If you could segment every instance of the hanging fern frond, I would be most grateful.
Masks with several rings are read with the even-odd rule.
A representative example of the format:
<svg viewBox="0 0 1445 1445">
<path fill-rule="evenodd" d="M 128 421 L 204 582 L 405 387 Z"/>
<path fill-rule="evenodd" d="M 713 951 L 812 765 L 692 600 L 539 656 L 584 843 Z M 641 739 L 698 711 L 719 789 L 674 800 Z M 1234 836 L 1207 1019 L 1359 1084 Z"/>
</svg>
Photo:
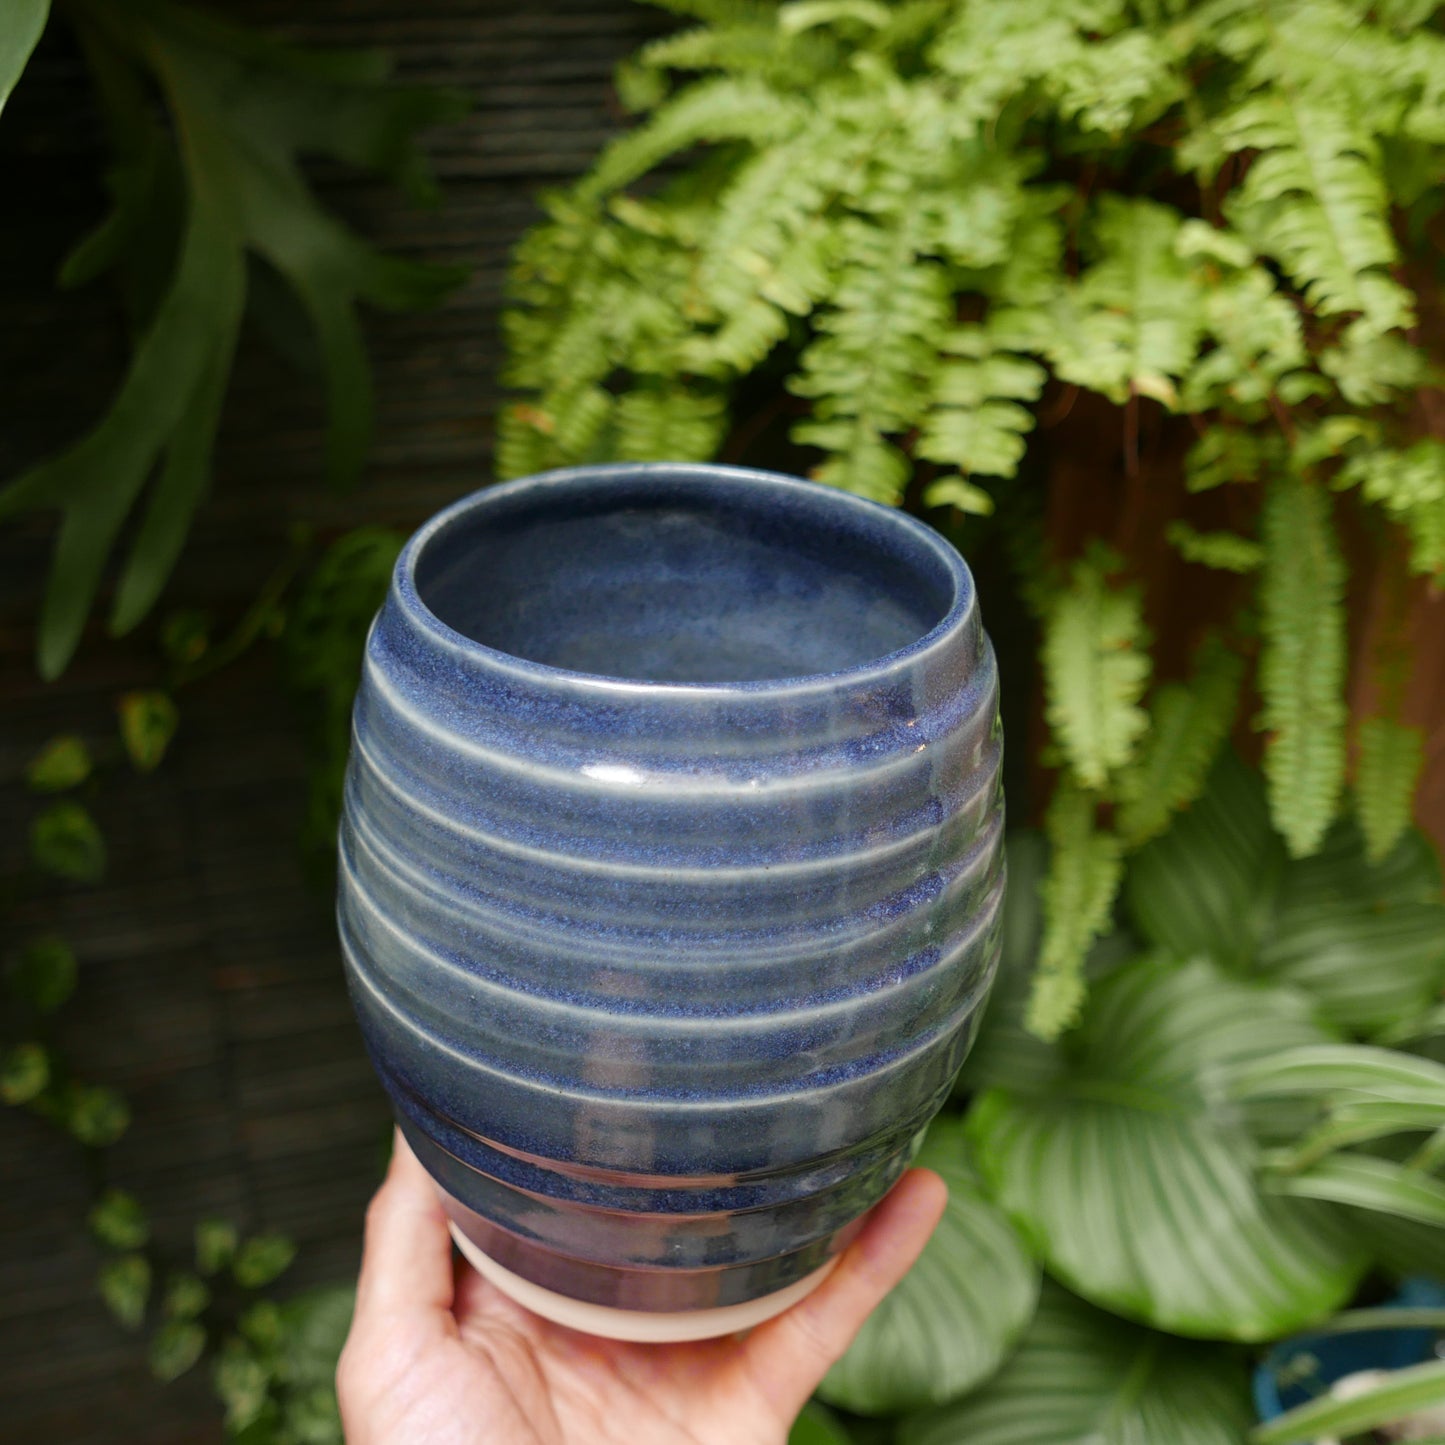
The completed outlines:
<svg viewBox="0 0 1445 1445">
<path fill-rule="evenodd" d="M 1150 705 L 1150 730 L 1137 760 L 1120 774 L 1117 789 L 1119 804 L 1115 818 L 1117 831 L 1132 849 L 1164 831 L 1173 815 L 1191 805 L 1202 793 L 1212 764 L 1226 739 L 1236 714 L 1244 669 L 1243 659 L 1213 634 L 1200 647 L 1190 681 L 1160 686 Z"/>
<path fill-rule="evenodd" d="M 1185 560 L 1216 569 L 1244 573 L 1256 570 L 1263 560 L 1263 550 L 1258 542 L 1235 533 L 1222 531 L 1200 532 L 1185 522 L 1177 520 L 1166 525 L 1165 536 Z"/>
<path fill-rule="evenodd" d="M 958 467 L 962 473 L 1012 477 L 1024 452 L 1026 436 L 1035 420 L 1026 404 L 1038 400 L 1047 374 L 1037 362 L 997 346 L 986 325 L 956 328 L 943 341 L 944 360 L 936 374 L 934 404 L 918 446 L 919 456 Z"/>
<path fill-rule="evenodd" d="M 1377 863 L 1387 856 L 1411 824 L 1414 798 L 1424 762 L 1424 731 L 1377 715 L 1360 721 L 1357 734 L 1358 751 L 1354 791 L 1355 810 L 1365 841 L 1369 860 Z"/>
<path fill-rule="evenodd" d="M 914 215 L 906 210 L 885 227 L 853 216 L 840 227 L 841 275 L 831 309 L 820 318 L 818 338 L 804 352 L 789 389 L 814 401 L 814 419 L 793 427 L 794 440 L 825 450 L 829 457 L 814 473 L 818 479 L 881 501 L 896 502 L 908 477 L 908 461 L 890 438 L 917 423 L 932 392 L 938 360 L 934 339 L 945 331 L 950 307 L 947 277 L 939 263 L 920 258 L 916 248 Z"/>
<path fill-rule="evenodd" d="M 1175 210 L 1155 202 L 1107 196 L 1101 199 L 1090 235 L 1092 262 L 1075 285 L 1066 290 L 1055 307 L 1045 353 L 1061 379 L 1095 390 L 1121 404 L 1137 392 L 1173 405 L 1177 398 L 1176 384 L 1193 362 L 1204 323 L 1202 292 L 1197 278 L 1175 249 L 1182 218 Z"/>
<path fill-rule="evenodd" d="M 1141 702 L 1150 675 L 1149 636 L 1143 621 L 1141 596 L 1137 585 L 1113 583 L 1121 566 L 1118 557 L 1099 545 L 1074 564 L 1066 586 L 1053 597 L 1045 622 L 1042 654 L 1048 721 L 1074 773 L 1086 788 L 1101 789 L 1113 772 L 1128 763 L 1150 723 Z"/>
<path fill-rule="evenodd" d="M 1045 823 L 1051 851 L 1049 872 L 1040 890 L 1044 927 L 1026 1018 L 1028 1031 L 1045 1040 L 1056 1038 L 1076 1021 L 1086 993 L 1084 966 L 1089 948 L 1108 927 L 1123 875 L 1122 845 L 1116 835 L 1097 829 L 1095 796 L 1066 782 L 1056 792 Z"/>
<path fill-rule="evenodd" d="M 1358 485 L 1365 499 L 1383 509 L 1389 517 L 1402 525 L 1410 539 L 1410 567 L 1415 572 L 1436 577 L 1445 575 L 1445 443 L 1428 437 L 1405 449 L 1378 448 L 1363 451 L 1349 459 L 1339 472 L 1339 485 Z"/>
<path fill-rule="evenodd" d="M 1344 604 L 1345 569 L 1334 534 L 1327 493 L 1287 472 L 1269 483 L 1261 521 L 1265 555 L 1260 594 L 1262 639 L 1259 684 L 1263 705 L 1257 724 L 1267 731 L 1264 761 L 1272 820 L 1296 858 L 1315 852 L 1334 818 L 1344 782 L 1346 709 L 1343 699 L 1346 659 Z"/>
</svg>

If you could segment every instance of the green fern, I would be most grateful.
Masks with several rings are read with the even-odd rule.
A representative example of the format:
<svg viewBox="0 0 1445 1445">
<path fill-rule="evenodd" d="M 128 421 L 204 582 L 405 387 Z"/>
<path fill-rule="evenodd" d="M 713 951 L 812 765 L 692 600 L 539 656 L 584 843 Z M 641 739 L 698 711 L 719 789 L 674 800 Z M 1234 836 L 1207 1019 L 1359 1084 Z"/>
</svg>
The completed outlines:
<svg viewBox="0 0 1445 1445">
<path fill-rule="evenodd" d="M 1263 560 L 1263 549 L 1257 541 L 1231 532 L 1218 531 L 1205 533 L 1197 530 L 1185 522 L 1177 520 L 1168 524 L 1165 530 L 1166 539 L 1177 549 L 1185 560 L 1216 569 L 1244 573 L 1256 570 Z"/>
<path fill-rule="evenodd" d="M 1262 517 L 1262 537 L 1265 554 L 1260 595 L 1263 645 L 1258 673 L 1263 706 L 1258 722 L 1267 732 L 1264 762 L 1272 819 L 1296 858 L 1316 851 L 1334 817 L 1344 782 L 1346 711 L 1342 695 L 1345 676 L 1344 566 L 1335 540 L 1326 492 L 1288 473 L 1268 485 Z"/>
<path fill-rule="evenodd" d="M 1119 776 L 1115 828 L 1130 848 L 1136 847 L 1164 831 L 1173 815 L 1191 805 L 1202 793 L 1212 764 L 1229 733 L 1236 714 L 1244 669 L 1243 659 L 1213 635 L 1200 648 L 1192 677 L 1185 683 L 1171 683 L 1159 688 L 1151 701 L 1149 733 L 1136 761 Z"/>
<path fill-rule="evenodd" d="M 1416 572 L 1435 577 L 1445 575 L 1445 443 L 1429 437 L 1405 449 L 1378 448 L 1364 451 L 1346 461 L 1339 474 L 1340 485 L 1358 485 L 1366 500 L 1381 507 L 1392 519 L 1402 525 L 1410 540 L 1410 566 Z"/>
<path fill-rule="evenodd" d="M 1421 729 L 1377 716 L 1363 719 L 1357 732 L 1358 754 L 1355 778 L 1355 809 L 1371 863 L 1384 860 L 1411 824 L 1414 796 L 1424 762 L 1424 735 Z"/>
<path fill-rule="evenodd" d="M 1054 1039 L 1076 1021 L 1086 993 L 1084 966 L 1089 947 L 1107 930 L 1123 874 L 1123 851 L 1118 837 L 1095 826 L 1096 799 L 1089 793 L 1065 782 L 1057 789 L 1047 817 L 1046 830 L 1052 849 L 1049 873 L 1040 890 L 1044 926 L 1026 1018 L 1027 1028 L 1041 1039 Z"/>
<path fill-rule="evenodd" d="M 1047 719 L 1075 775 L 1086 788 L 1103 789 L 1112 773 L 1128 763 L 1150 723 L 1140 702 L 1150 677 L 1149 637 L 1143 622 L 1141 598 L 1137 586 L 1114 584 L 1119 559 L 1105 549 L 1097 546 L 1073 566 L 1067 586 L 1057 591 L 1044 624 L 1043 656 Z"/>
<path fill-rule="evenodd" d="M 1176 384 L 1193 362 L 1204 323 L 1202 290 L 1196 276 L 1176 252 L 1182 217 L 1167 206 L 1107 196 L 1100 201 L 1091 236 L 1094 259 L 1077 284 L 1063 293 L 1053 314 L 1046 354 L 1060 378 L 1103 393 L 1117 403 L 1139 393 L 1173 405 L 1177 398 Z"/>
</svg>

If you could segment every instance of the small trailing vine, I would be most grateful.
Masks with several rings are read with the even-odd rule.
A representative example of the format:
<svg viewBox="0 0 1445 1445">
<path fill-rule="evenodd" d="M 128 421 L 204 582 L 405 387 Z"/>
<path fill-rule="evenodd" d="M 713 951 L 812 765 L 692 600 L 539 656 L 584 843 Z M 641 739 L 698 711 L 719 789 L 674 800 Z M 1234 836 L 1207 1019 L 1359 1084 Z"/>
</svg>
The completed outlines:
<svg viewBox="0 0 1445 1445">
<path fill-rule="evenodd" d="M 1040 627 L 1045 707 L 1060 783 L 1046 820 L 1055 855 L 1031 1026 L 1051 1037 L 1075 1020 L 1084 997 L 1083 957 L 1108 920 L 1126 857 L 1196 799 L 1219 743 L 1241 720 L 1262 730 L 1272 817 L 1296 858 L 1317 851 L 1344 801 L 1351 740 L 1355 805 L 1373 858 L 1384 858 L 1408 824 L 1424 739 L 1398 715 L 1406 655 L 1385 658 L 1384 708 L 1348 735 L 1345 564 L 1337 532 L 1337 493 L 1351 493 L 1377 515 L 1411 573 L 1445 576 L 1445 435 L 1407 405 L 1439 375 L 1420 342 L 1421 287 L 1434 296 L 1445 149 L 1445 41 L 1431 0 L 788 0 L 657 0 L 692 23 L 642 50 L 618 79 L 639 120 L 549 212 L 516 253 L 508 379 L 524 394 L 503 417 L 501 467 L 508 475 L 599 459 L 736 456 L 766 398 L 778 396 L 817 478 L 889 503 L 908 502 L 974 546 L 982 518 L 1037 484 L 1027 454 L 1042 398 L 1092 392 L 1117 408 L 1118 467 L 1138 480 L 1141 416 L 1148 408 L 1193 423 L 1184 496 L 1227 490 L 1238 528 L 1207 530 L 1176 514 L 1163 538 L 1190 563 L 1238 577 L 1234 620 L 1204 641 L 1185 680 L 1159 676 L 1131 558 L 1105 535 L 1071 537 L 1063 549 L 1021 546 L 1017 521 L 1007 527 Z"/>
</svg>

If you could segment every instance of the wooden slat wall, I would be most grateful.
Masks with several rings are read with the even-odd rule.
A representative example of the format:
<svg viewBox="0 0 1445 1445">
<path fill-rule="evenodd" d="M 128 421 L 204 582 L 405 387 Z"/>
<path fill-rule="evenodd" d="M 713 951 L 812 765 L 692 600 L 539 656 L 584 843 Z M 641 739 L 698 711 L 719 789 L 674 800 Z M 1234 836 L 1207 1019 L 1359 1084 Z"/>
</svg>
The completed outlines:
<svg viewBox="0 0 1445 1445">
<path fill-rule="evenodd" d="M 307 883 L 295 842 L 305 763 L 275 658 L 263 649 L 182 696 L 183 726 L 160 772 L 137 779 L 114 753 L 114 697 L 157 677 L 150 632 L 119 645 L 94 634 L 60 684 L 39 685 L 30 662 L 35 609 L 46 562 L 44 523 L 0 530 L 0 873 L 23 869 L 26 831 L 37 805 L 19 783 L 25 761 L 50 734 L 74 730 L 111 749 L 111 760 L 86 797 L 110 841 L 111 872 L 96 889 L 40 887 L 9 917 L 5 947 L 46 928 L 62 928 L 82 959 L 82 987 L 61 1018 L 60 1041 L 92 1078 L 119 1086 L 135 1104 L 136 1124 L 113 1153 L 115 1178 L 147 1202 L 167 1251 L 183 1258 L 194 1219 L 209 1212 L 294 1235 L 302 1246 L 294 1284 L 335 1280 L 355 1270 L 361 1211 L 378 1175 L 386 1114 L 360 1049 L 341 981 L 328 898 Z M 218 483 L 170 597 L 233 619 L 285 552 L 288 526 L 305 519 L 326 534 L 366 520 L 408 526 L 489 477 L 499 355 L 497 319 L 508 250 L 535 215 L 535 191 L 579 173 L 618 121 L 608 81 L 612 64 L 660 28 L 661 16 L 628 0 L 424 0 L 248 0 L 234 12 L 325 44 L 386 44 L 405 77 L 463 87 L 477 99 L 472 116 L 430 140 L 447 198 L 438 210 L 409 211 L 389 190 L 353 176 L 324 175 L 326 196 L 378 240 L 417 255 L 470 262 L 473 277 L 438 313 L 374 319 L 370 329 L 378 392 L 378 443 L 365 486 L 351 497 L 329 494 L 322 483 L 319 392 L 248 338 L 224 426 Z M 88 1188 L 81 1151 L 38 1119 L 0 1110 L 0 1439 L 7 1445 L 167 1445 L 220 1438 L 218 1416 L 202 1372 L 164 1389 L 148 1378 L 141 1342 L 112 1323 L 93 1291 L 98 1254 L 82 1226 Z M 48 40 L 0 123 L 0 163 L 8 209 L 0 228 L 0 478 L 72 434 L 101 406 L 123 354 L 119 320 L 104 289 L 60 297 L 51 284 L 58 257 L 100 214 L 100 142 L 83 73 L 64 40 Z"/>
</svg>

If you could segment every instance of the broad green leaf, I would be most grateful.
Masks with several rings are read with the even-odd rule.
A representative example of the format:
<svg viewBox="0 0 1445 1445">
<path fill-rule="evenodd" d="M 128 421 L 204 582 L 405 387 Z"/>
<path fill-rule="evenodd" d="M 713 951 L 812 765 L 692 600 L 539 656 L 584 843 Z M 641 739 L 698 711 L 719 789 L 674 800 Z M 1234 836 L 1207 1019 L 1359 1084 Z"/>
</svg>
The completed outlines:
<svg viewBox="0 0 1445 1445">
<path fill-rule="evenodd" d="M 132 1253 L 104 1262 L 97 1276 L 97 1284 L 100 1294 L 113 1315 L 123 1327 L 133 1330 L 139 1327 L 143 1319 L 151 1285 L 151 1267 L 143 1255 Z"/>
<path fill-rule="evenodd" d="M 966 1158 L 962 1120 L 944 1116 L 933 1123 L 915 1163 L 938 1171 L 949 1187 L 949 1200 L 941 1223 L 912 1270 L 867 1319 L 849 1350 L 832 1368 L 818 1390 L 824 1401 L 863 1414 L 878 1414 L 942 1403 L 960 1396 L 998 1369 L 1032 1316 L 1039 1289 L 1039 1269 L 1007 1220 L 981 1191 L 977 1176 Z"/>
<path fill-rule="evenodd" d="M 1405 839 L 1398 852 L 1372 866 L 1359 829 L 1352 817 L 1343 817 L 1333 826 L 1316 856 L 1290 863 L 1282 871 L 1274 918 L 1260 942 L 1256 965 L 1262 972 L 1307 991 L 1318 1000 L 1324 1017 L 1343 1028 L 1366 1032 L 1388 1028 L 1423 1012 L 1445 984 L 1445 906 L 1423 886 L 1409 888 L 1413 896 L 1395 897 L 1396 880 L 1414 872 L 1415 841 Z"/>
<path fill-rule="evenodd" d="M 212 1275 L 226 1266 L 234 1256 L 238 1245 L 238 1231 L 232 1222 L 222 1219 L 203 1219 L 196 1224 L 194 1232 L 194 1249 L 196 1266 L 202 1275 Z"/>
<path fill-rule="evenodd" d="M 79 966 L 72 950 L 64 940 L 54 935 L 33 940 L 25 946 L 17 963 L 9 975 L 8 982 L 13 992 L 41 1014 L 53 1013 L 63 1005 L 75 991 Z"/>
<path fill-rule="evenodd" d="M 1378 1157 L 1348 1151 L 1333 1154 L 1298 1172 L 1271 1176 L 1267 1185 L 1272 1191 L 1295 1198 L 1319 1200 L 1398 1216 L 1438 1228 L 1445 1227 L 1445 1186 L 1430 1176 Z"/>
<path fill-rule="evenodd" d="M 1225 1070 L 1291 1046 L 1326 1041 L 1298 995 L 1231 980 L 1203 960 L 1181 965 L 1148 956 L 1113 971 L 1097 984 L 1075 1037 L 1069 1071 L 1043 1096 L 1017 1096 L 995 1089 L 982 1097 L 970 1115 L 970 1141 L 993 1192 L 1056 1277 L 1095 1303 L 1181 1335 L 1252 1340 L 1272 1338 L 1341 1305 L 1355 1285 L 1366 1259 L 1331 1206 L 1270 1195 L 1260 1186 L 1258 1152 L 1245 1118 L 1216 1085 Z"/>
<path fill-rule="evenodd" d="M 1048 1284 L 1022 1346 L 994 1380 L 959 1403 L 906 1419 L 898 1437 L 903 1445 L 1141 1445 L 1241 1445 L 1252 1414 L 1244 1364 L 1228 1349 L 1177 1340 L 1108 1315 Z"/>
<path fill-rule="evenodd" d="M 1123 893 L 1130 918 L 1142 937 L 1180 957 L 1204 953 L 1232 971 L 1248 968 L 1271 921 L 1284 851 L 1271 828 L 1259 777 L 1227 749 L 1217 760 L 1197 801 L 1176 817 L 1167 832 L 1147 844 L 1131 859 Z"/>
<path fill-rule="evenodd" d="M 145 1213 L 134 1196 L 120 1189 L 111 1188 L 106 1190 L 89 1213 L 88 1220 L 92 1233 L 105 1245 L 118 1250 L 137 1250 L 148 1241 L 150 1230 Z"/>
<path fill-rule="evenodd" d="M 1445 1066 L 1433 1060 L 1387 1048 L 1350 1044 L 1323 1044 L 1280 1048 L 1270 1055 L 1237 1061 L 1228 1072 L 1226 1087 L 1233 1098 L 1241 1099 L 1294 1094 L 1367 1102 L 1426 1104 L 1445 1110 Z"/>
<path fill-rule="evenodd" d="M 835 1416 L 817 1404 L 809 1402 L 794 1423 L 788 1437 L 788 1445 L 851 1445 L 851 1439 Z"/>
<path fill-rule="evenodd" d="M 1345 686 L 1346 650 L 1344 606 L 1345 568 L 1335 537 L 1327 492 L 1294 476 L 1282 473 L 1267 488 L 1261 526 L 1265 557 L 1260 593 L 1263 642 L 1258 677 L 1263 706 L 1257 722 L 1266 732 L 1264 763 L 1272 816 L 1293 857 L 1307 856 L 1317 850 L 1335 814 L 1345 779 Z"/>
<path fill-rule="evenodd" d="M 163 1303 L 163 1312 L 168 1318 L 191 1319 L 200 1315 L 210 1302 L 210 1290 L 200 1278 L 188 1272 L 181 1272 L 172 1275 L 168 1281 Z"/>
<path fill-rule="evenodd" d="M 33 1042 L 23 1042 L 18 1044 L 0 1046 L 0 1102 L 13 1106 L 27 1103 L 41 1095 L 50 1081 L 49 1055 L 41 1044 Z"/>
<path fill-rule="evenodd" d="M 1415 791 L 1423 768 L 1425 743 L 1423 730 L 1382 717 L 1369 717 L 1360 722 L 1357 735 L 1359 752 L 1355 780 L 1355 812 L 1365 839 L 1368 861 L 1377 862 L 1387 856 L 1409 826 L 1412 818 Z"/>
<path fill-rule="evenodd" d="M 140 691 L 125 694 L 119 701 L 118 712 L 121 735 L 131 762 L 138 771 L 151 772 L 160 764 L 178 725 L 179 716 L 175 703 L 168 694 L 156 691 Z"/>
<path fill-rule="evenodd" d="M 1028 1030 L 1042 1040 L 1054 1039 L 1074 1022 L 1085 995 L 1085 962 L 1091 945 L 1108 929 L 1123 870 L 1120 838 L 1095 827 L 1095 798 L 1066 783 L 1057 788 L 1046 822 L 1051 849 L 1049 871 L 1041 890 L 1044 930 L 1026 1016 Z"/>
<path fill-rule="evenodd" d="M 152 1337 L 148 1353 L 148 1360 L 153 1375 L 161 1382 L 168 1383 L 182 1376 L 197 1363 L 205 1349 L 206 1335 L 204 1328 L 194 1321 L 185 1319 L 171 1319 L 164 1322 Z"/>
<path fill-rule="evenodd" d="M 81 805 L 70 801 L 52 805 L 33 820 L 30 835 L 30 853 L 35 864 L 46 873 L 74 882 L 97 883 L 104 876 L 107 859 L 105 842 L 91 814 Z"/>
<path fill-rule="evenodd" d="M 26 767 L 26 783 L 34 790 L 43 792 L 62 791 L 78 785 L 90 775 L 92 764 L 89 751 L 83 739 L 76 735 L 70 734 L 57 737 L 49 741 Z"/>
<path fill-rule="evenodd" d="M 1046 693 L 1046 711 L 1051 728 L 1080 782 L 1088 788 L 1101 789 L 1112 772 L 1129 762 L 1148 727 L 1148 716 L 1139 704 L 1149 678 L 1148 634 L 1143 624 L 1141 595 L 1137 586 L 1114 586 L 1110 580 L 1119 563 L 1107 550 L 1096 549 L 1074 564 L 1067 586 L 1057 594 L 1046 619 L 1042 655 Z"/>
<path fill-rule="evenodd" d="M 1327 1396 L 1310 1401 L 1253 1430 L 1250 1437 L 1251 1445 L 1300 1445 L 1328 1433 L 1334 1437 L 1352 1436 L 1445 1405 L 1445 1361 L 1434 1361 L 1388 1372 L 1380 1382 L 1344 1400 Z"/>
<path fill-rule="evenodd" d="M 1172 815 L 1195 803 L 1203 791 L 1211 768 L 1234 720 L 1244 668 L 1243 659 L 1212 635 L 1199 650 L 1191 680 L 1159 687 L 1151 703 L 1151 724 L 1138 758 L 1119 774 L 1116 828 L 1131 846 L 1137 846 L 1164 831 Z"/>
<path fill-rule="evenodd" d="M 130 1109 L 123 1097 L 110 1088 L 92 1085 L 76 1085 L 69 1088 L 64 1107 L 65 1126 L 80 1143 L 97 1148 L 111 1145 L 124 1134 L 131 1121 Z"/>
<path fill-rule="evenodd" d="M 238 1284 L 245 1288 L 258 1288 L 273 1281 L 288 1268 L 296 1254 L 296 1246 L 289 1238 L 276 1234 L 254 1236 L 241 1245 L 232 1262 L 232 1273 Z"/>
<path fill-rule="evenodd" d="M 8 99 L 45 27 L 49 9 L 49 0 L 7 0 L 0 15 L 0 112 Z"/>
</svg>

